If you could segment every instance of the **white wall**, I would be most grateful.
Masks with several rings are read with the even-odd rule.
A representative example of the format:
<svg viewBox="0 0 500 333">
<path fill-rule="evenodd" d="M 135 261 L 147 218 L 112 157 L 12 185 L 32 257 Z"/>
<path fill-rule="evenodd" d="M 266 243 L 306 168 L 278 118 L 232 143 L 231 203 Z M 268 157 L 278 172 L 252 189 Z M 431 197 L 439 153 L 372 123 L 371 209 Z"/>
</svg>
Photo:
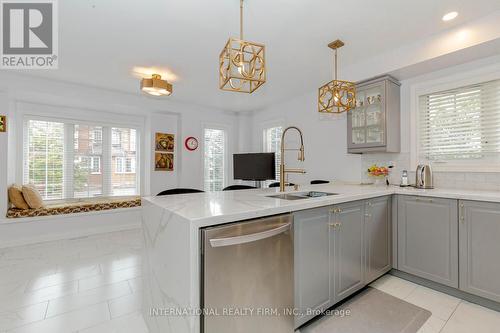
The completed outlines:
<svg viewBox="0 0 500 333">
<path fill-rule="evenodd" d="M 414 172 L 420 161 L 417 156 L 416 117 L 417 108 L 416 101 L 420 91 L 440 91 L 476 83 L 500 79 L 500 55 L 469 62 L 457 66 L 453 66 L 401 81 L 401 152 L 397 154 L 368 154 L 362 155 L 362 176 L 366 175 L 365 170 L 372 164 L 384 165 L 391 164 L 395 167 L 392 172 L 390 179 L 392 183 L 399 183 L 402 170 L 408 170 L 410 175 L 410 182 L 414 182 Z M 487 190 L 493 190 L 500 191 L 500 173 L 496 172 L 461 170 L 455 166 L 451 167 L 440 164 L 434 166 L 434 179 L 436 187 Z"/>
<path fill-rule="evenodd" d="M 8 205 L 7 186 L 21 179 L 21 167 L 22 157 L 19 152 L 22 135 L 22 114 L 29 105 L 29 113 L 49 114 L 53 112 L 63 114 L 67 118 L 82 119 L 90 121 L 115 121 L 135 119 L 137 126 L 141 128 L 140 149 L 141 195 L 154 195 L 163 190 L 174 187 L 187 187 L 203 189 L 203 130 L 205 126 L 217 126 L 227 130 L 228 148 L 228 184 L 232 184 L 232 168 L 230 156 L 242 147 L 250 147 L 250 138 L 239 133 L 240 122 L 238 113 L 210 109 L 199 106 L 179 104 L 167 99 L 152 98 L 139 94 L 135 95 L 13 73 L 4 71 L 0 79 L 0 114 L 8 116 L 9 124 L 7 133 L 0 133 L 0 235 L 0 246 L 8 244 L 19 244 L 65 237 L 102 232 L 124 228 L 130 228 L 135 223 L 129 217 L 134 217 L 136 227 L 139 227 L 139 214 L 131 214 L 126 218 L 116 214 L 90 215 L 76 215 L 67 218 L 73 222 L 67 225 L 70 229 L 57 227 L 66 220 L 58 217 L 43 219 L 43 223 L 35 221 L 28 222 L 21 220 L 14 222 L 5 218 Z M 173 172 L 154 171 L 154 132 L 175 133 L 176 146 Z M 184 148 L 184 139 L 190 136 L 196 137 L 201 144 L 194 153 Z M 24 231 L 30 226 L 41 226 L 28 233 Z"/>
<path fill-rule="evenodd" d="M 8 179 L 6 174 L 8 169 L 8 132 L 2 133 L 0 131 L 0 213 L 2 217 L 6 211 L 8 202 L 7 191 L 6 192 Z M 4 115 L 8 117 L 7 119 L 8 121 L 7 128 L 10 132 L 10 119 L 8 109 L 8 100 L 6 92 L 0 92 L 0 115 Z"/>
<path fill-rule="evenodd" d="M 279 124 L 284 127 L 291 126 L 298 126 L 302 131 L 304 136 L 305 156 L 305 162 L 298 162 L 296 152 L 286 152 L 286 162 L 288 167 L 304 167 L 307 173 L 303 175 L 291 174 L 289 180 L 297 184 L 305 184 L 314 179 L 339 179 L 351 181 L 360 181 L 360 156 L 347 154 L 346 115 L 327 115 L 319 114 L 317 110 L 317 91 L 300 96 L 266 109 L 255 112 L 252 123 L 253 133 L 252 139 L 254 151 L 263 151 L 263 128 L 275 126 Z M 298 147 L 299 141 L 295 132 L 291 131 L 287 134 L 286 145 L 291 148 Z"/>
<path fill-rule="evenodd" d="M 391 183 L 398 184 L 402 170 L 407 169 L 410 174 L 410 182 L 414 181 L 414 170 L 419 161 L 412 157 L 412 153 L 415 149 L 415 140 L 412 136 L 416 129 L 415 120 L 411 113 L 415 87 L 421 87 L 447 82 L 466 82 L 470 80 L 479 80 L 483 77 L 485 82 L 500 76 L 500 56 L 493 56 L 465 63 L 460 65 L 447 67 L 401 81 L 401 152 L 396 154 L 392 153 L 377 153 L 358 155 L 347 154 L 346 122 L 345 115 L 322 115 L 317 112 L 316 106 L 317 96 L 316 92 L 303 95 L 254 113 L 252 117 L 252 144 L 254 150 L 262 150 L 263 129 L 278 124 L 285 126 L 295 125 L 303 130 L 305 139 L 306 160 L 303 164 L 308 173 L 304 176 L 300 175 L 291 175 L 291 180 L 295 183 L 303 184 L 312 179 L 334 179 L 346 181 L 369 181 L 366 171 L 369 166 L 375 163 L 379 165 L 394 165 L 390 179 Z M 435 182 L 437 187 L 489 190 L 500 190 L 500 173 L 486 172 L 441 172 L 435 172 Z M 287 162 L 292 166 L 301 166 L 296 160 L 293 152 L 287 152 Z M 292 136 L 287 141 L 292 147 L 297 139 Z"/>
</svg>

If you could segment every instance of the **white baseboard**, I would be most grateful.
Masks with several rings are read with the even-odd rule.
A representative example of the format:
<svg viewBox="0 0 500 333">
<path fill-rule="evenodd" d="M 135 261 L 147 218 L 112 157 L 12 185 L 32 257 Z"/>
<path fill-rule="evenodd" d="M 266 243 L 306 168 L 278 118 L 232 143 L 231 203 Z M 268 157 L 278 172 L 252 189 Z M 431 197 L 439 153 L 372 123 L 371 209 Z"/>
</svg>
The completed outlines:
<svg viewBox="0 0 500 333">
<path fill-rule="evenodd" d="M 40 243 L 44 242 L 75 238 L 104 233 L 141 228 L 141 208 L 135 208 L 121 209 L 98 212 L 90 214 L 73 214 L 56 216 L 39 218 L 29 218 L 9 219 L 9 221 L 0 223 L 0 248 Z"/>
</svg>

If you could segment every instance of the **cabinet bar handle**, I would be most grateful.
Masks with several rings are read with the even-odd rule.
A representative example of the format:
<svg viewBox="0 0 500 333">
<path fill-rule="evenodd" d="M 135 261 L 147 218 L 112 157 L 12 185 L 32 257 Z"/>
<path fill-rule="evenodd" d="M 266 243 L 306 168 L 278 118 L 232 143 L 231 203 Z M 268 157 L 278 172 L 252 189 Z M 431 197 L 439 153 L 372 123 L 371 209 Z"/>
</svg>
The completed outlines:
<svg viewBox="0 0 500 333">
<path fill-rule="evenodd" d="M 416 201 L 419 202 L 427 202 L 432 203 L 433 201 L 433 199 L 426 199 L 416 198 Z"/>
</svg>

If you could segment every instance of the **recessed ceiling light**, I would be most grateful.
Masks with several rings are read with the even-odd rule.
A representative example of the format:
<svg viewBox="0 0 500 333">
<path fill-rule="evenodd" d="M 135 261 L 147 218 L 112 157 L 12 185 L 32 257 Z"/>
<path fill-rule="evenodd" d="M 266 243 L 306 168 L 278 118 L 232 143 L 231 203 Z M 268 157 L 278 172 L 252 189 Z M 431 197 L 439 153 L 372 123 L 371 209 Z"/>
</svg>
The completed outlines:
<svg viewBox="0 0 500 333">
<path fill-rule="evenodd" d="M 458 12 L 454 11 L 452 12 L 450 12 L 444 15 L 442 18 L 443 21 L 449 21 L 454 19 L 458 16 Z"/>
</svg>

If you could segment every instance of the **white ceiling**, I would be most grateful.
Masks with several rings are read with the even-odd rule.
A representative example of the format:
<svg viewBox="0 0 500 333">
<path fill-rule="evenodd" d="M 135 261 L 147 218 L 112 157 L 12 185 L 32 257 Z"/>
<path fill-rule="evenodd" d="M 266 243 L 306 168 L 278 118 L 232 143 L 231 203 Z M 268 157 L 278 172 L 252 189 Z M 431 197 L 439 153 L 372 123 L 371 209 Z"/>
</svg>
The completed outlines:
<svg viewBox="0 0 500 333">
<path fill-rule="evenodd" d="M 29 74 L 139 94 L 139 79 L 132 73 L 135 66 L 147 67 L 154 66 L 168 69 L 175 79 L 173 95 L 164 99 L 234 111 L 254 110 L 314 89 L 330 79 L 332 68 L 332 51 L 325 46 L 337 37 L 342 39 L 347 43 L 340 53 L 340 66 L 348 65 L 478 18 L 500 9 L 500 0 L 378 0 L 245 0 L 245 39 L 265 43 L 268 71 L 268 82 L 251 95 L 219 91 L 218 86 L 218 56 L 228 37 L 239 35 L 239 0 L 65 0 L 59 2 L 60 57 L 58 70 L 33 72 Z M 441 20 L 443 14 L 453 10 L 461 13 L 456 20 L 446 23 Z"/>
</svg>

